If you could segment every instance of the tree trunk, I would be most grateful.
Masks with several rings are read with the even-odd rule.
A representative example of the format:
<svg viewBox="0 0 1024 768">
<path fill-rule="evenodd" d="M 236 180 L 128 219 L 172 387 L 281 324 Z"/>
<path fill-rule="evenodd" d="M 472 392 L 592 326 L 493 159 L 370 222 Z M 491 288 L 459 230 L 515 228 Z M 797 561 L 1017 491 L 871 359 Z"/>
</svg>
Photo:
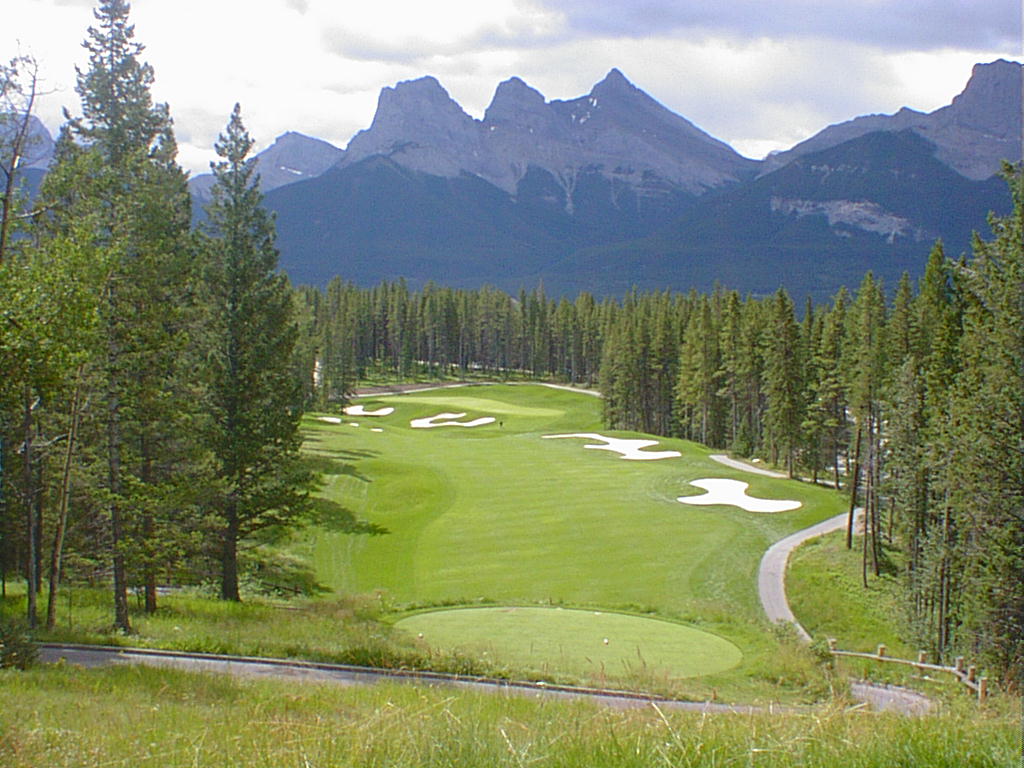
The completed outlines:
<svg viewBox="0 0 1024 768">
<path fill-rule="evenodd" d="M 31 388 L 26 384 L 24 395 L 22 427 L 23 445 L 22 455 L 23 461 L 23 492 L 27 542 L 26 580 L 27 586 L 27 621 L 29 628 L 35 628 L 38 622 L 37 611 L 37 602 L 38 586 L 36 582 L 38 573 L 37 565 L 38 557 L 37 543 L 38 543 L 37 520 L 34 499 L 35 494 L 33 470 L 33 405 Z"/>
<path fill-rule="evenodd" d="M 46 500 L 42 455 L 36 461 L 36 474 L 34 486 L 34 505 L 35 523 L 34 530 L 35 540 L 34 544 L 35 562 L 35 569 L 34 582 L 37 595 L 42 593 L 42 586 L 43 566 L 42 562 L 43 544 L 44 512 Z"/>
<path fill-rule="evenodd" d="M 229 499 L 226 514 L 226 524 L 222 534 L 221 565 L 222 569 L 221 599 L 240 602 L 238 578 L 237 546 L 239 534 L 239 524 L 235 498 Z"/>
<path fill-rule="evenodd" d="M 856 504 L 860 473 L 860 455 L 861 433 L 861 425 L 859 421 L 855 440 L 855 449 L 853 471 L 850 487 L 850 502 L 848 516 L 846 538 L 846 549 L 852 549 L 852 544 Z"/>
<path fill-rule="evenodd" d="M 144 541 L 143 545 L 144 549 L 143 576 L 145 600 L 145 614 L 155 614 L 157 607 L 156 570 L 154 559 L 153 544 L 155 528 L 155 523 L 152 511 L 148 506 L 143 516 L 142 524 Z M 143 436 L 141 449 L 143 457 L 141 472 L 141 481 L 146 484 L 152 484 L 154 480 L 153 475 L 153 461 L 152 452 L 149 441 Z"/>
<path fill-rule="evenodd" d="M 9 134 L 9 141 L 6 173 L 3 194 L 0 198 L 0 267 L 4 265 L 14 212 L 13 206 L 17 185 L 19 167 L 24 159 L 24 155 L 28 141 L 33 111 L 37 94 L 37 73 L 36 62 L 31 60 L 27 98 L 23 104 L 17 105 L 13 116 L 17 121 L 16 127 Z"/>
<path fill-rule="evenodd" d="M 867 424 L 867 444 L 868 454 L 867 458 L 865 498 L 864 563 L 864 585 L 867 586 L 866 575 L 868 554 L 870 554 L 872 565 L 872 571 L 875 576 L 879 576 L 878 523 L 878 457 L 877 434 L 873 410 L 869 409 Z"/>
<path fill-rule="evenodd" d="M 71 420 L 64 458 L 58 504 L 58 512 L 49 567 L 49 589 L 47 607 L 46 629 L 52 630 L 56 623 L 57 600 L 62 571 L 62 556 L 69 508 L 71 468 L 80 420 L 81 377 L 84 367 L 80 366 L 77 373 L 77 383 L 73 394 L 71 408 Z"/>
<path fill-rule="evenodd" d="M 107 429 L 108 433 L 108 475 L 110 492 L 113 498 L 110 506 L 114 604 L 115 614 L 115 628 L 126 634 L 131 632 L 127 594 L 127 586 L 125 560 L 123 550 L 124 535 L 121 505 L 122 501 L 121 462 L 122 439 L 119 406 L 119 399 L 116 392 L 110 391 L 108 395 Z"/>
</svg>

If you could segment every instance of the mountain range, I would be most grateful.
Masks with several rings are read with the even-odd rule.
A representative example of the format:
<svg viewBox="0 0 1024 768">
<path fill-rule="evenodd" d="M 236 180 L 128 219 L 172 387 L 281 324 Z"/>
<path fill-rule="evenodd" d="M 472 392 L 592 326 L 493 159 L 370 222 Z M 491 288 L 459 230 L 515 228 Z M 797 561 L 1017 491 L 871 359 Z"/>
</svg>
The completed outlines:
<svg viewBox="0 0 1024 768">
<path fill-rule="evenodd" d="M 549 293 L 621 294 L 633 287 L 709 290 L 715 283 L 761 296 L 785 285 L 791 293 L 825 299 L 843 285 L 855 287 L 869 268 L 891 285 L 905 269 L 919 275 L 933 242 L 941 238 L 950 256 L 968 250 L 973 231 L 987 232 L 986 216 L 1009 210 L 1009 194 L 998 174 L 1003 160 L 1021 160 L 1021 64 L 1002 60 L 976 65 L 964 90 L 948 105 L 928 114 L 905 108 L 892 115 L 867 115 L 828 127 L 795 147 L 760 160 L 748 159 L 657 102 L 614 68 L 583 97 L 551 101 L 517 77 L 501 82 L 481 120 L 470 117 L 432 76 L 382 88 L 373 122 L 342 148 L 290 131 L 257 156 L 266 206 L 276 213 L 281 264 L 295 283 L 323 284 L 336 275 L 363 285 L 403 277 L 414 286 L 432 280 L 464 288 L 490 284 L 512 291 L 542 283 Z M 201 174 L 190 181 L 198 209 L 205 200 L 213 178 Z"/>
</svg>

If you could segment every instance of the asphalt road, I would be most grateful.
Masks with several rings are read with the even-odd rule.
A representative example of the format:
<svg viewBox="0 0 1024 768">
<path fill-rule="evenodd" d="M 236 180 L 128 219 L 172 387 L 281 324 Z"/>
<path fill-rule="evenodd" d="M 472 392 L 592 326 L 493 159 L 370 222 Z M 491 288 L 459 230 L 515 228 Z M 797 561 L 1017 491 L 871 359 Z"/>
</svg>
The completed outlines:
<svg viewBox="0 0 1024 768">
<path fill-rule="evenodd" d="M 51 644 L 40 644 L 40 659 L 48 664 L 62 661 L 84 667 L 97 667 L 121 664 L 138 664 L 182 669 L 199 672 L 227 674 L 251 678 L 270 678 L 303 681 L 326 682 L 341 685 L 368 685 L 387 681 L 479 691 L 508 695 L 573 700 L 587 700 L 620 709 L 645 707 L 655 705 L 662 709 L 717 713 L 748 713 L 766 711 L 759 707 L 673 700 L 635 693 L 539 683 L 516 682 L 433 673 L 378 669 L 311 662 L 98 646 Z"/>
</svg>

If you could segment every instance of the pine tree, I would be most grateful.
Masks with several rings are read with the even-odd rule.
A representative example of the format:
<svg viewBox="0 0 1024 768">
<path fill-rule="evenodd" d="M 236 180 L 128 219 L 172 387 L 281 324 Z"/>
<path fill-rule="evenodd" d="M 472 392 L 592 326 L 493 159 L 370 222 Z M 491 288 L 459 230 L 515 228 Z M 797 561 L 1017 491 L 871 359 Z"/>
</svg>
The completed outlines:
<svg viewBox="0 0 1024 768">
<path fill-rule="evenodd" d="M 211 203 L 207 206 L 209 238 L 204 278 L 209 312 L 209 446 L 213 453 L 218 490 L 214 510 L 219 537 L 222 599 L 239 601 L 238 543 L 263 528 L 291 523 L 306 510 L 308 479 L 298 465 L 300 404 L 301 394 L 292 373 L 292 359 L 298 331 L 293 320 L 291 291 L 283 275 L 278 273 L 273 221 L 263 207 L 253 161 L 249 156 L 253 143 L 242 122 L 238 104 L 215 148 L 222 161 L 211 165 L 215 178 Z"/>
<path fill-rule="evenodd" d="M 801 431 L 806 409 L 803 375 L 803 351 L 801 347 L 800 330 L 795 317 L 793 303 L 784 289 L 780 289 L 770 304 L 770 323 L 767 327 L 765 339 L 765 391 L 767 403 L 765 418 L 765 430 L 773 461 L 783 460 L 790 476 L 795 476 L 796 449 L 800 443 Z"/>
<path fill-rule="evenodd" d="M 977 649 L 1011 688 L 1024 689 L 1024 167 L 1006 168 L 1014 204 L 1011 215 L 990 220 L 996 238 L 990 242 L 975 241 L 973 260 L 955 270 L 966 297 L 960 352 L 962 367 L 954 380 L 947 447 L 949 459 L 946 490 L 960 521 L 961 594 L 955 596 L 954 612 L 959 623 L 959 647 Z"/>
<path fill-rule="evenodd" d="M 170 453 L 182 450 L 174 418 L 189 398 L 182 392 L 192 266 L 189 199 L 185 174 L 175 163 L 176 147 L 167 105 L 152 103 L 153 68 L 139 60 L 144 46 L 134 41 L 134 27 L 128 23 L 129 4 L 123 0 L 101 0 L 84 45 L 89 53 L 89 68 L 78 71 L 77 91 L 81 99 L 82 116 L 69 121 L 58 143 L 56 165 L 44 184 L 43 196 L 49 205 L 48 234 L 60 237 L 87 221 L 104 275 L 98 289 L 99 345 L 95 352 L 105 427 L 103 505 L 109 517 L 110 545 L 114 586 L 115 625 L 123 631 L 130 631 L 127 597 L 128 562 L 134 539 L 147 538 L 164 484 L 175 472 Z M 155 588 L 150 567 L 147 582 L 147 607 L 155 607 Z"/>
<path fill-rule="evenodd" d="M 723 442 L 723 423 L 724 405 L 719 395 L 721 360 L 718 330 L 715 326 L 711 304 L 707 297 L 702 297 L 697 307 L 690 317 L 679 353 L 679 365 L 678 382 L 676 391 L 681 413 L 684 418 L 688 437 L 714 447 L 720 447 Z"/>
</svg>

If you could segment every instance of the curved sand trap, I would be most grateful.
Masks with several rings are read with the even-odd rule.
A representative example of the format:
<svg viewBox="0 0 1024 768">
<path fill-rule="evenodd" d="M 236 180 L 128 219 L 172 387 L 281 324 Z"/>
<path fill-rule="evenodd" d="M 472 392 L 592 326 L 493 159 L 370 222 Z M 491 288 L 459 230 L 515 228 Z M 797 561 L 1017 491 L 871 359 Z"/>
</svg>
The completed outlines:
<svg viewBox="0 0 1024 768">
<path fill-rule="evenodd" d="M 429 428 L 449 426 L 470 427 L 474 427 L 492 423 L 497 420 L 493 417 L 482 417 L 466 422 L 456 421 L 466 416 L 466 413 L 442 413 L 432 417 L 410 420 L 410 427 L 415 428 Z"/>
<path fill-rule="evenodd" d="M 802 506 L 801 502 L 793 500 L 776 500 L 756 498 L 747 495 L 748 483 L 730 479 L 713 479 L 705 478 L 691 481 L 690 484 L 705 489 L 707 493 L 697 496 L 683 496 L 676 498 L 679 502 L 691 505 L 727 505 L 736 506 L 749 512 L 771 513 L 795 510 Z"/>
<path fill-rule="evenodd" d="M 674 678 L 693 677 L 722 671 L 735 666 L 742 660 L 742 653 L 732 642 L 693 627 L 650 618 L 613 613 L 541 607 L 494 606 L 485 608 L 452 609 L 415 614 L 397 622 L 396 627 L 403 629 L 433 648 L 458 648 L 531 669 L 551 669 L 595 677 L 606 671 L 616 678 L 635 672 L 638 663 Z"/>
<path fill-rule="evenodd" d="M 378 417 L 390 415 L 395 412 L 395 407 L 383 407 L 376 410 L 366 410 L 364 406 L 360 405 L 352 405 L 342 409 L 346 415 L 353 416 Z"/>
<path fill-rule="evenodd" d="M 328 423 L 333 424 L 341 424 L 343 420 L 337 417 L 326 416 L 317 417 L 319 421 Z"/>
<path fill-rule="evenodd" d="M 681 453 L 677 451 L 645 451 L 641 449 L 657 445 L 659 441 L 639 439 L 624 439 L 608 437 L 594 433 L 573 433 L 575 434 L 544 435 L 543 439 L 578 438 L 603 442 L 605 444 L 599 445 L 590 444 L 583 446 L 588 449 L 605 450 L 620 453 L 623 460 L 656 460 L 681 457 Z"/>
</svg>

